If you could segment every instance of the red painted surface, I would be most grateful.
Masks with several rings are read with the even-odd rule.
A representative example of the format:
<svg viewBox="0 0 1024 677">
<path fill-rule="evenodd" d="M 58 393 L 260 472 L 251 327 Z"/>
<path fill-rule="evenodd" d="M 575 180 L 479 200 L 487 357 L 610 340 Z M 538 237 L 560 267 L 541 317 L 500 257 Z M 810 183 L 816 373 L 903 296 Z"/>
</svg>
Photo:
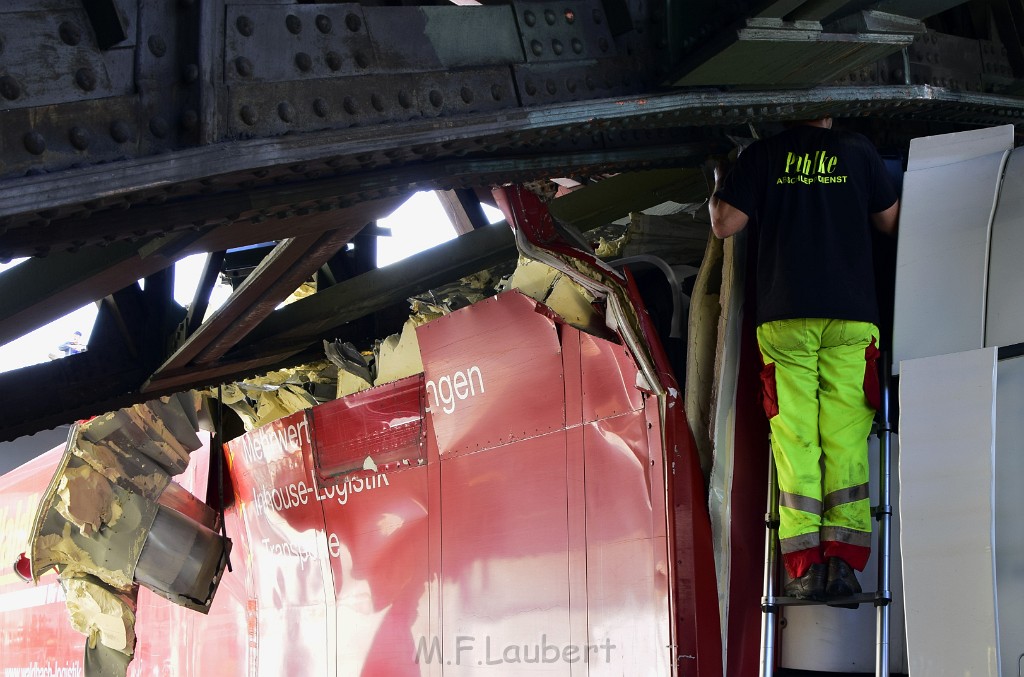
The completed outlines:
<svg viewBox="0 0 1024 677">
<path fill-rule="evenodd" d="M 687 654 L 678 674 L 714 676 L 721 645 L 703 640 L 708 626 L 717 625 L 717 601 L 710 567 L 704 567 L 703 500 L 687 471 L 670 474 L 693 450 L 678 441 L 681 410 L 674 399 L 663 422 L 658 400 L 638 389 L 637 366 L 622 347 L 555 323 L 529 299 L 511 291 L 418 329 L 425 374 L 387 388 L 285 418 L 225 445 L 235 497 L 226 514 L 234 571 L 225 577 L 208 618 L 180 609 L 152 596 L 140 596 L 139 646 L 133 674 L 204 675 L 672 675 L 676 652 Z M 25 614 L 33 623 L 52 624 L 56 647 L 48 656 L 79 657 L 82 638 L 65 627 L 64 609 L 57 603 Z M 362 469 L 365 456 L 380 459 L 398 447 L 424 450 L 425 464 L 378 463 L 378 472 Z M 50 475 L 42 466 L 32 471 L 37 493 Z M 315 458 L 322 450 L 331 472 L 318 472 Z M 701 619 L 693 613 L 699 600 L 711 600 Z M 200 461 L 190 473 L 205 479 L 207 466 Z M 38 653 L 38 642 L 9 639 Z M 187 483 L 200 496 L 205 485 L 194 478 Z M 350 439 L 368 440 L 362 449 Z M 423 401 L 422 414 L 411 403 Z"/>
<path fill-rule="evenodd" d="M 20 553 L 28 550 L 27 542 L 39 499 L 44 491 L 63 451 L 62 447 L 46 453 L 0 478 L 0 596 L 0 664 L 4 669 L 4 677 L 28 677 L 35 668 L 42 674 L 82 675 L 83 663 L 80 635 L 71 628 L 64 605 L 64 596 L 54 573 L 48 573 L 42 577 L 38 586 L 27 584 L 16 575 L 11 566 Z"/>
<path fill-rule="evenodd" d="M 538 310 L 535 302 L 515 291 L 486 299 L 460 312 L 443 317 L 418 328 L 417 333 L 426 381 L 426 399 L 441 457 L 473 452 L 564 428 L 564 389 L 557 325 Z"/>
</svg>

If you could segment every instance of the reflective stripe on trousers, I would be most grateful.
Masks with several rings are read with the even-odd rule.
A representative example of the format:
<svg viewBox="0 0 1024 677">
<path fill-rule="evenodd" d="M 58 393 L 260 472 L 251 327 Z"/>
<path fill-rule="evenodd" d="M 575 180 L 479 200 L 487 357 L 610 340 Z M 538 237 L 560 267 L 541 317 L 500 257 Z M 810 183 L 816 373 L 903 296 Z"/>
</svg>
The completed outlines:
<svg viewBox="0 0 1024 677">
<path fill-rule="evenodd" d="M 833 555 L 841 556 L 853 567 L 862 570 L 870 551 L 870 515 L 867 446 L 877 395 L 876 367 L 878 330 L 872 323 L 812 318 L 768 322 L 757 327 L 757 338 L 765 366 L 762 372 L 764 406 L 770 422 L 780 495 L 780 542 L 787 568 L 792 568 L 785 555 L 794 555 L 803 565 Z M 806 567 L 802 565 L 790 575 L 799 576 Z"/>
</svg>

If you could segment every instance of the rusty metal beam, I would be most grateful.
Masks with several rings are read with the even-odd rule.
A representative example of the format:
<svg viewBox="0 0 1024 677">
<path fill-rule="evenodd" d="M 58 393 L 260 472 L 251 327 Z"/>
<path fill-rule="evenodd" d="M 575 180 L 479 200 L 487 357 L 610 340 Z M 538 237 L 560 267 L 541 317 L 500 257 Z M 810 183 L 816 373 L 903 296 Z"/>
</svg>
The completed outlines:
<svg viewBox="0 0 1024 677">
<path fill-rule="evenodd" d="M 477 197 L 473 189 L 452 189 L 435 191 L 445 212 L 459 235 L 463 235 L 477 228 L 485 226 L 489 223 Z"/>
<path fill-rule="evenodd" d="M 50 257 L 26 261 L 0 276 L 0 344 L 8 342 L 80 307 L 134 283 L 140 278 L 156 273 L 172 265 L 181 251 L 201 236 L 199 232 L 187 232 L 169 237 L 154 237 L 141 244 L 125 242 L 116 243 L 106 248 L 79 254 L 58 254 Z"/>
<path fill-rule="evenodd" d="M 348 322 L 441 284 L 484 269 L 511 258 L 515 255 L 514 239 L 507 225 L 502 222 L 472 232 L 436 246 L 392 265 L 365 273 L 280 309 L 265 321 L 240 344 L 240 348 L 272 351 L 287 347 L 301 348 Z"/>
<path fill-rule="evenodd" d="M 349 233 L 340 229 L 318 235 L 282 240 L 232 295 L 198 330 L 187 338 L 184 343 L 151 377 L 151 382 L 160 381 L 162 372 L 185 368 L 191 363 L 207 364 L 216 360 L 248 333 L 291 293 L 314 274 L 318 268 L 349 240 Z M 149 382 L 143 388 L 144 392 L 152 388 Z"/>
</svg>

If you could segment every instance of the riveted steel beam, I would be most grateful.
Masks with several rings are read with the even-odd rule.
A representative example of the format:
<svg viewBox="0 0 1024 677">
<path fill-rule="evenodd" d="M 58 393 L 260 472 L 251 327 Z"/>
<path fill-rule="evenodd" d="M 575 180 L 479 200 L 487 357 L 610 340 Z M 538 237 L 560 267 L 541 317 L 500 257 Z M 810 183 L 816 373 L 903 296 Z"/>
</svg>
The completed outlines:
<svg viewBox="0 0 1024 677">
<path fill-rule="evenodd" d="M 283 240 L 255 269 L 224 304 L 186 340 L 183 344 L 161 367 L 152 377 L 158 381 L 161 371 L 182 368 L 194 361 L 200 364 L 214 361 L 248 333 L 292 292 L 313 275 L 318 268 L 347 242 L 351 234 L 343 230 L 334 230 L 321 234 Z"/>
<path fill-rule="evenodd" d="M 119 243 L 85 254 L 59 254 L 51 257 L 31 259 L 8 271 L 0 278 L 0 344 L 5 343 L 91 302 L 136 282 L 140 278 L 160 271 L 173 264 L 181 250 L 196 240 L 201 233 L 193 232 L 165 238 L 152 238 L 142 243 Z"/>
<path fill-rule="evenodd" d="M 955 92 L 924 86 L 848 86 L 784 92 L 679 92 L 657 96 L 608 99 L 583 103 L 554 104 L 531 111 L 528 115 L 486 114 L 467 115 L 439 130 L 430 120 L 396 123 L 387 136 L 372 128 L 356 128 L 275 139 L 253 139 L 98 167 L 86 167 L 51 176 L 31 176 L 0 182 L 0 227 L 8 230 L 0 239 L 0 256 L 14 254 L 4 248 L 21 228 L 42 229 L 67 217 L 68 240 L 84 215 L 100 223 L 133 220 L 132 209 L 150 202 L 160 204 L 188 194 L 214 195 L 204 213 L 183 204 L 178 208 L 199 220 L 237 214 L 247 203 L 246 190 L 283 180 L 297 182 L 339 172 L 404 171 L 407 164 L 477 153 L 509 153 L 521 148 L 524 156 L 560 138 L 578 137 L 580 141 L 614 147 L 613 134 L 631 131 L 668 130 L 699 126 L 723 126 L 809 116 L 826 109 L 837 116 L 872 116 L 895 119 L 933 119 L 970 124 L 1018 122 L 1024 118 L 1021 99 L 976 93 Z M 444 164 L 429 168 L 440 183 L 446 175 Z M 643 140 L 642 136 L 622 142 L 625 147 Z M 628 160 L 628 149 L 623 148 L 618 157 Z M 192 198 L 196 206 L 206 198 Z"/>
</svg>

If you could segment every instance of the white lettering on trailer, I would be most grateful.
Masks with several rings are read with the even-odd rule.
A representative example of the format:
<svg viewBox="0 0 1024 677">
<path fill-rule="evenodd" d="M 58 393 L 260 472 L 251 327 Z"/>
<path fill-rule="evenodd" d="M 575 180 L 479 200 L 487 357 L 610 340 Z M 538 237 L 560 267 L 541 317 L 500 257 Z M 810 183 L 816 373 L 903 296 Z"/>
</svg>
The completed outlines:
<svg viewBox="0 0 1024 677">
<path fill-rule="evenodd" d="M 308 504 L 311 498 L 319 502 L 335 498 L 340 505 L 346 505 L 352 496 L 360 493 L 390 485 L 386 474 L 367 475 L 344 479 L 339 485 L 319 486 L 314 482 L 307 484 L 304 480 L 287 484 L 282 487 L 274 487 L 259 489 L 252 487 L 252 504 L 259 515 L 268 511 L 281 512 Z"/>
<path fill-rule="evenodd" d="M 309 446 L 311 442 L 308 419 L 304 418 L 297 423 L 278 429 L 270 427 L 263 427 L 242 437 L 242 455 L 247 462 L 262 461 L 267 461 L 267 452 L 275 452 L 279 455 L 283 455 L 286 449 L 297 449 L 303 442 Z"/>
<path fill-rule="evenodd" d="M 485 392 L 481 369 L 475 365 L 464 371 L 457 371 L 451 376 L 445 375 L 435 381 L 427 381 L 425 387 L 427 393 L 433 397 L 433 407 L 440 406 L 442 411 L 447 414 L 451 414 L 455 411 L 457 401 L 476 396 L 478 387 L 480 395 Z"/>
</svg>

